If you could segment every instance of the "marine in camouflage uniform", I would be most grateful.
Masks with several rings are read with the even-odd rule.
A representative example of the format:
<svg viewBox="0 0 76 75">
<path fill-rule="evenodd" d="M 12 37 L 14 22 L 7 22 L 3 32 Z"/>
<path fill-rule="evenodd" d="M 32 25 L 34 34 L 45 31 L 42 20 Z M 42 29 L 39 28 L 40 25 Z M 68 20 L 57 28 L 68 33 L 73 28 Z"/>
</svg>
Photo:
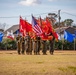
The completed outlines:
<svg viewBox="0 0 76 75">
<path fill-rule="evenodd" d="M 47 55 L 46 52 L 47 51 L 46 44 L 46 40 L 42 40 L 42 49 L 43 55 Z"/>
<path fill-rule="evenodd" d="M 26 38 L 25 36 L 26 42 L 26 54 L 32 54 L 32 40 L 28 32 Z"/>
<path fill-rule="evenodd" d="M 50 54 L 53 55 L 54 51 L 55 39 L 55 38 L 52 33 L 49 34 L 53 36 L 52 40 L 49 40 L 50 44 Z"/>
<path fill-rule="evenodd" d="M 30 45 L 29 54 L 32 55 L 32 49 L 33 43 L 31 37 L 30 40 Z"/>
<path fill-rule="evenodd" d="M 36 35 L 33 40 L 33 45 L 34 55 L 38 54 L 37 53 L 37 42 Z"/>
<path fill-rule="evenodd" d="M 40 55 L 40 50 L 41 42 L 41 38 L 35 34 L 34 38 L 33 39 L 33 46 L 34 54 L 36 55 Z"/>
<path fill-rule="evenodd" d="M 26 37 L 22 36 L 21 40 L 22 48 L 21 46 L 22 50 L 22 54 L 24 54 L 25 50 L 25 38 Z"/>
<path fill-rule="evenodd" d="M 17 51 L 19 55 L 21 52 L 21 37 L 19 33 L 17 37 L 16 36 L 17 46 Z"/>
<path fill-rule="evenodd" d="M 36 39 L 37 39 L 37 54 L 40 55 L 40 51 L 41 43 L 41 39 L 38 35 Z"/>
</svg>

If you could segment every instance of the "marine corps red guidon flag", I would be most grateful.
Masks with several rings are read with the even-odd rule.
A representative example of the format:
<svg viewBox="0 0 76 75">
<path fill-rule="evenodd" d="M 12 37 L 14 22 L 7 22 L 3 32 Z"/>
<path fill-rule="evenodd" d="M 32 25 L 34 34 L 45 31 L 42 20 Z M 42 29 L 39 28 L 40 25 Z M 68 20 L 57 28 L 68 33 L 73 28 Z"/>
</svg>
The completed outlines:
<svg viewBox="0 0 76 75">
<path fill-rule="evenodd" d="M 26 32 L 32 32 L 32 25 L 30 23 L 25 21 L 26 28 Z"/>
<path fill-rule="evenodd" d="M 26 20 L 22 19 L 21 15 L 20 18 L 19 29 L 23 36 L 27 35 L 26 34 L 26 30 L 25 21 Z"/>
</svg>

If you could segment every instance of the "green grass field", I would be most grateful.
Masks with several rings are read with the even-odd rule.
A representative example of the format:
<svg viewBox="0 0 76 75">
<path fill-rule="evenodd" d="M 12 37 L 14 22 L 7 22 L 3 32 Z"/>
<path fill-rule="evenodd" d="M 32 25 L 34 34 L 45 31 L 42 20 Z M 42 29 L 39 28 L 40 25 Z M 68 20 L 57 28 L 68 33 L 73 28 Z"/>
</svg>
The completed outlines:
<svg viewBox="0 0 76 75">
<path fill-rule="evenodd" d="M 31 55 L 25 55 L 27 54 L 23 55 L 19 55 L 18 56 L 17 51 L 0 51 L 0 75 L 76 75 L 76 51 L 56 51 L 55 50 L 54 55 L 50 55 L 49 51 L 48 53 L 47 51 L 47 55 L 41 55 L 43 54 L 39 55 L 33 55 L 35 54 Z"/>
</svg>

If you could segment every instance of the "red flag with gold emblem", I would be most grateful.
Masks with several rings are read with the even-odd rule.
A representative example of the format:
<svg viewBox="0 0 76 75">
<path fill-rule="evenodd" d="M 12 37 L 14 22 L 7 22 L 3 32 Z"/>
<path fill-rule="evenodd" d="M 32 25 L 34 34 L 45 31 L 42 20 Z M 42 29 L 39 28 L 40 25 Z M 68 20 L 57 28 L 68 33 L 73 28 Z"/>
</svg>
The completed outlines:
<svg viewBox="0 0 76 75">
<path fill-rule="evenodd" d="M 20 28 L 19 26 L 20 31 L 24 37 L 25 35 L 26 37 L 26 32 L 29 32 L 27 33 L 32 32 L 32 25 L 28 22 L 25 20 L 21 18 L 23 17 L 20 17 Z"/>
</svg>

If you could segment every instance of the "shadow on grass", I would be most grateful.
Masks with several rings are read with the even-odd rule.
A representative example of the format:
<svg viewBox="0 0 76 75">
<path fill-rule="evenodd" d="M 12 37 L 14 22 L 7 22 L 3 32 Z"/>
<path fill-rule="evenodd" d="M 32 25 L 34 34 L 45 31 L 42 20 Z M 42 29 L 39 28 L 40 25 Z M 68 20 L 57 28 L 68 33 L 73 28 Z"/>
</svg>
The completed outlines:
<svg viewBox="0 0 76 75">
<path fill-rule="evenodd" d="M 73 71 L 73 73 L 76 73 L 76 67 L 70 66 L 68 66 L 68 69 Z"/>
<path fill-rule="evenodd" d="M 67 74 L 72 74 L 76 75 L 76 67 L 72 66 L 69 66 L 65 68 L 63 67 L 59 67 L 58 69 L 63 72 Z"/>
<path fill-rule="evenodd" d="M 38 64 L 43 64 L 45 62 L 35 62 Z"/>
</svg>

